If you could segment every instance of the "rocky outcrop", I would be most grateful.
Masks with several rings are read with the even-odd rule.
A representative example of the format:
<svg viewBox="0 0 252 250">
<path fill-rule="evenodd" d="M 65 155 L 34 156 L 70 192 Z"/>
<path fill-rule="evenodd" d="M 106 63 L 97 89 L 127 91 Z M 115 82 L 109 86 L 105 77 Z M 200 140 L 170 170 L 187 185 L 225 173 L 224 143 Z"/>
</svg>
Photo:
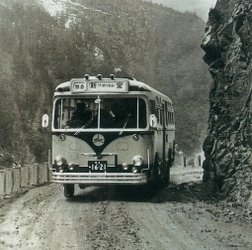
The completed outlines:
<svg viewBox="0 0 252 250">
<path fill-rule="evenodd" d="M 252 205 L 252 115 L 251 91 L 252 87 L 252 5 L 251 0 L 218 0 L 214 9 L 209 10 L 209 17 L 205 32 L 205 36 L 202 44 L 202 48 L 205 52 L 204 60 L 209 66 L 209 70 L 213 79 L 210 91 L 209 135 L 206 139 L 203 146 L 205 153 L 206 159 L 203 165 L 204 171 L 204 181 L 207 183 L 215 183 L 219 191 L 227 197 L 227 200 L 235 204 L 245 206 Z"/>
</svg>

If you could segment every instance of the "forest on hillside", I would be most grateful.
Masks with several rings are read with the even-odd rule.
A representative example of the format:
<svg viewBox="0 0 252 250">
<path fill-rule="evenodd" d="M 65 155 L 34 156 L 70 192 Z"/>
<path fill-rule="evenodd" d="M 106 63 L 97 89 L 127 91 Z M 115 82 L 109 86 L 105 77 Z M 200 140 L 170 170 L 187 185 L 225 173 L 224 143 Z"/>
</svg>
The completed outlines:
<svg viewBox="0 0 252 250">
<path fill-rule="evenodd" d="M 51 102 L 54 88 L 57 84 L 75 77 L 83 77 L 85 73 L 92 75 L 99 73 L 106 77 L 112 72 L 119 76 L 132 76 L 137 79 L 145 82 L 170 96 L 174 103 L 177 129 L 176 138 L 177 142 L 184 152 L 189 155 L 200 149 L 206 133 L 209 104 L 208 97 L 210 78 L 202 58 L 203 53 L 200 46 L 204 33 L 205 23 L 194 14 L 177 12 L 163 6 L 140 0 L 103 0 L 101 5 L 101 0 L 80 0 L 66 2 L 66 9 L 55 16 L 50 15 L 38 1 L 11 1 L 0 3 L 0 106 L 0 166 L 13 163 L 22 164 L 45 161 L 47 157 L 47 151 L 50 147 L 50 135 L 48 131 L 42 130 L 40 126 L 41 116 L 45 113 L 51 113 Z"/>
</svg>

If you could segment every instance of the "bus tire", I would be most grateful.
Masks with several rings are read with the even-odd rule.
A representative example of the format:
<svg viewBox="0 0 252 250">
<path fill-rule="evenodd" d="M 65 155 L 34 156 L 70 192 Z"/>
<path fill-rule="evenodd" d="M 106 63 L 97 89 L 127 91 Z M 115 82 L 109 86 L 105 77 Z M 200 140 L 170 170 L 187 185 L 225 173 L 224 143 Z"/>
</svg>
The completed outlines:
<svg viewBox="0 0 252 250">
<path fill-rule="evenodd" d="M 171 149 L 169 149 L 168 154 L 168 160 L 164 170 L 164 174 L 162 182 L 162 187 L 165 188 L 169 185 L 170 181 L 170 169 L 172 165 L 173 159 L 172 161 L 172 156 Z"/>
<path fill-rule="evenodd" d="M 159 166 L 159 160 L 158 153 L 155 154 L 154 167 L 154 172 L 153 170 L 154 174 L 153 183 L 156 188 L 159 188 L 161 183 L 161 180 Z"/>
<path fill-rule="evenodd" d="M 170 181 L 170 172 L 171 162 L 172 161 L 168 160 L 167 165 L 165 169 L 164 177 L 163 178 L 162 183 L 162 187 L 165 188 L 169 185 Z"/>
<path fill-rule="evenodd" d="M 74 184 L 65 184 L 64 187 L 64 195 L 66 198 L 70 198 L 74 196 Z"/>
</svg>

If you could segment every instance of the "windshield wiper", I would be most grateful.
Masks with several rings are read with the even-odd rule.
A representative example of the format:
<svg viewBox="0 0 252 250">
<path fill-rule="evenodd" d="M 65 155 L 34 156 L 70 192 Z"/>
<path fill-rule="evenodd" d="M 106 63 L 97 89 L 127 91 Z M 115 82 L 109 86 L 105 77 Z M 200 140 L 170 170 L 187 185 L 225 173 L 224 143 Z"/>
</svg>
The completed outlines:
<svg viewBox="0 0 252 250">
<path fill-rule="evenodd" d="M 128 114 L 125 120 L 125 121 L 124 125 L 122 129 L 119 133 L 119 135 L 122 135 L 124 130 L 126 127 L 131 117 L 131 114 Z"/>
<path fill-rule="evenodd" d="M 85 125 L 80 128 L 80 129 L 84 129 L 93 121 L 93 117 L 92 119 L 88 121 Z M 75 132 L 74 135 L 78 135 L 81 131 L 79 130 Z"/>
</svg>

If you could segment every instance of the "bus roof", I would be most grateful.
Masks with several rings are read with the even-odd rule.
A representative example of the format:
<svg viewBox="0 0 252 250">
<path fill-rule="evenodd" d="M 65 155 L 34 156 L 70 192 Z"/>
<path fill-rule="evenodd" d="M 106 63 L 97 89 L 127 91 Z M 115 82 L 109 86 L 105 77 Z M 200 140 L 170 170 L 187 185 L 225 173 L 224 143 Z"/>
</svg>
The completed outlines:
<svg viewBox="0 0 252 250">
<path fill-rule="evenodd" d="M 172 102 L 170 98 L 164 94 L 145 83 L 137 80 L 131 77 L 127 77 L 115 78 L 113 75 L 109 78 L 102 78 L 99 74 L 97 77 L 93 76 L 88 76 L 86 74 L 84 78 L 75 78 L 68 81 L 62 83 L 57 86 L 55 90 L 55 95 L 58 95 L 63 92 L 66 92 L 74 94 L 79 93 L 94 93 L 98 92 L 107 93 L 126 93 L 132 91 L 142 91 L 151 92 L 162 97 L 170 102 Z"/>
</svg>

